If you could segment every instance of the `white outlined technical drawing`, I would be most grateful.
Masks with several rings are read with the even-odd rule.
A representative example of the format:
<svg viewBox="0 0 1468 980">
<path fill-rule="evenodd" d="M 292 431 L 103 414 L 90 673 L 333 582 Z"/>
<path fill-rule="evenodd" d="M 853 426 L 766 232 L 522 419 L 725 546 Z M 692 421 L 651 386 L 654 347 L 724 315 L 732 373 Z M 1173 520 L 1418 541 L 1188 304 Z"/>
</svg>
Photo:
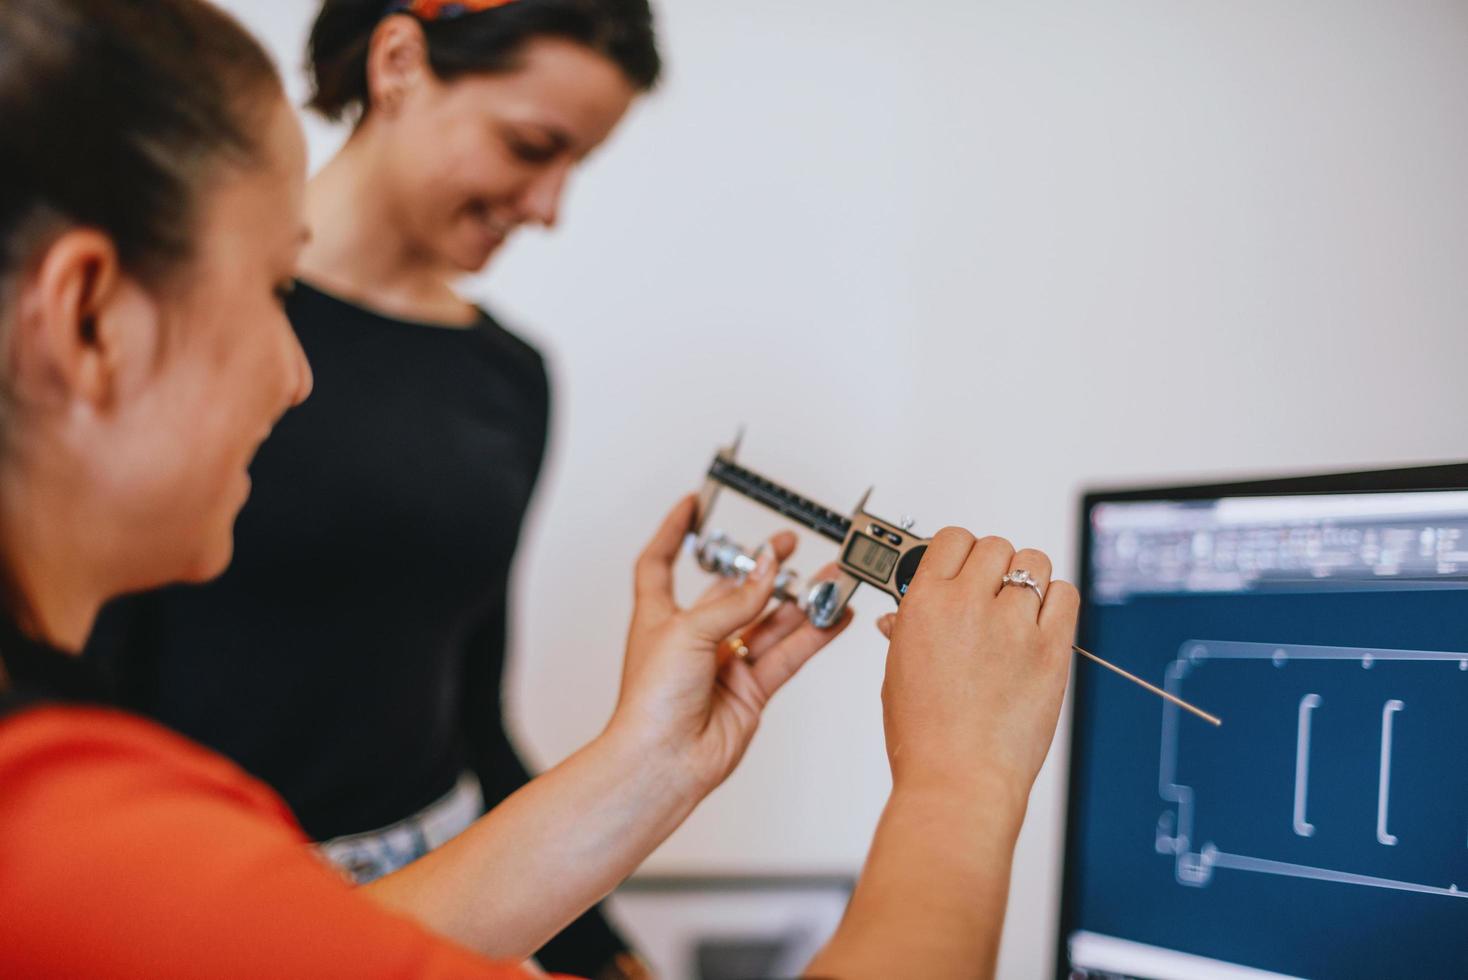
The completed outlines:
<svg viewBox="0 0 1468 980">
<path fill-rule="evenodd" d="M 1195 798 L 1194 787 L 1178 781 L 1180 711 L 1171 703 L 1163 704 L 1158 795 L 1171 806 L 1159 818 L 1155 840 L 1157 852 L 1174 857 L 1176 881 L 1191 887 L 1206 887 L 1217 868 L 1468 899 L 1468 889 L 1460 890 L 1456 882 L 1443 884 L 1399 880 L 1266 858 L 1261 856 L 1227 852 L 1210 840 L 1194 842 Z M 1279 667 L 1290 661 L 1352 661 L 1365 668 L 1394 661 L 1439 662 L 1461 671 L 1468 662 L 1461 652 L 1415 651 L 1269 644 L 1244 642 L 1188 640 L 1180 646 L 1178 657 L 1166 668 L 1163 687 L 1179 697 L 1185 680 L 1208 663 L 1238 661 L 1268 661 Z M 1313 837 L 1316 829 L 1307 814 L 1312 717 L 1317 710 L 1329 711 L 1319 694 L 1308 693 L 1298 701 L 1292 829 L 1300 837 Z M 1391 847 L 1398 839 L 1388 831 L 1393 718 L 1406 707 L 1403 701 L 1392 697 L 1383 704 L 1376 832 L 1378 842 Z"/>
<path fill-rule="evenodd" d="M 1309 749 L 1311 714 L 1322 703 L 1319 694 L 1311 693 L 1302 697 L 1299 704 L 1297 728 L 1296 771 L 1293 823 L 1295 833 L 1303 837 L 1311 837 L 1315 831 L 1314 825 L 1306 821 L 1306 799 L 1308 788 Z M 1281 663 L 1280 651 L 1276 651 L 1272 659 L 1277 664 Z"/>
<path fill-rule="evenodd" d="M 1392 699 L 1383 706 L 1379 773 L 1377 822 L 1376 832 L 1378 843 L 1392 847 L 1398 843 L 1398 838 L 1387 831 L 1390 781 L 1392 726 L 1395 713 L 1401 711 L 1405 705 L 1400 700 Z"/>
</svg>

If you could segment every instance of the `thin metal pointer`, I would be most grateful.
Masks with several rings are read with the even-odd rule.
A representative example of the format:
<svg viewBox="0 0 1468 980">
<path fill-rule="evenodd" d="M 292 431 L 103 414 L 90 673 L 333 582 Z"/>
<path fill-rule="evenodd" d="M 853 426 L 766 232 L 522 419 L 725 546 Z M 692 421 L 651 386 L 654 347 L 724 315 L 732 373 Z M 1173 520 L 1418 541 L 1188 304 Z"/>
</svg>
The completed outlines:
<svg viewBox="0 0 1468 980">
<path fill-rule="evenodd" d="M 1072 646 L 1073 651 L 1108 669 L 1215 726 L 1221 726 L 1221 719 L 1196 707 L 1142 679 L 1078 646 Z"/>
</svg>

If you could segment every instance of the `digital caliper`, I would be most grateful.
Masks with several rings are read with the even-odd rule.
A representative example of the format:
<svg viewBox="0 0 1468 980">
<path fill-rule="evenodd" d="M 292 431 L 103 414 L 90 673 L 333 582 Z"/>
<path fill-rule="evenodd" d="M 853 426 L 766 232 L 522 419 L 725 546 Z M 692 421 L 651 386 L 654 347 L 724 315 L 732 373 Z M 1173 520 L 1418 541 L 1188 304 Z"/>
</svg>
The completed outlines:
<svg viewBox="0 0 1468 980">
<path fill-rule="evenodd" d="M 755 568 L 756 556 L 718 530 L 707 530 L 713 505 L 721 490 L 727 488 L 774 511 L 839 545 L 837 578 L 818 580 L 801 587 L 798 573 L 784 569 L 775 582 L 775 597 L 798 605 L 817 628 L 829 628 L 838 621 L 859 584 L 870 584 L 901 602 L 931 541 L 910 533 L 915 521 L 906 517 L 894 523 L 866 511 L 870 488 L 849 516 L 819 504 L 734 461 L 742 438 L 737 438 L 732 445 L 718 451 L 709 468 L 699 498 L 692 538 L 692 549 L 702 569 L 727 577 L 743 577 Z M 1076 652 L 1215 725 L 1222 724 L 1218 718 L 1075 645 Z"/>
</svg>

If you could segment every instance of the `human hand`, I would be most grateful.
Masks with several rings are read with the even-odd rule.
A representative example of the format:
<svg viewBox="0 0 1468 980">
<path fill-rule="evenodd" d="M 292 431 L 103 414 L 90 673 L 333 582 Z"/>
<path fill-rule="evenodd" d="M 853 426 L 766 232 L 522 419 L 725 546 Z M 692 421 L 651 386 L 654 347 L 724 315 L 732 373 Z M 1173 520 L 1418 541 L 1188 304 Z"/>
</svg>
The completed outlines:
<svg viewBox="0 0 1468 980">
<path fill-rule="evenodd" d="M 1029 549 L 1016 552 L 1008 541 L 992 536 L 979 540 L 962 528 L 945 528 L 932 540 L 898 612 L 878 620 L 878 628 L 892 640 L 883 690 L 884 721 L 895 790 L 905 785 L 931 785 L 953 793 L 979 783 L 984 793 L 1003 791 L 1021 811 L 1052 740 L 1068 676 L 1080 597 L 1068 582 L 1051 582 L 1051 561 L 1043 552 Z M 1004 574 L 1017 568 L 1029 571 L 1044 593 L 1043 605 L 1032 589 L 1001 585 Z"/>
<path fill-rule="evenodd" d="M 787 603 L 762 616 L 772 597 L 777 569 L 796 549 L 796 536 L 786 531 L 774 536 L 762 552 L 756 569 L 742 584 L 718 583 L 690 608 L 680 608 L 673 595 L 673 566 L 696 513 L 696 498 L 688 496 L 671 511 L 638 560 L 635 575 L 636 602 L 628 639 L 620 695 L 610 726 L 629 733 L 651 751 L 668 752 L 704 796 L 731 774 L 752 738 L 764 708 L 773 694 L 850 623 L 850 611 L 831 629 L 814 628 L 800 609 Z M 735 655 L 740 644 L 749 652 Z"/>
</svg>

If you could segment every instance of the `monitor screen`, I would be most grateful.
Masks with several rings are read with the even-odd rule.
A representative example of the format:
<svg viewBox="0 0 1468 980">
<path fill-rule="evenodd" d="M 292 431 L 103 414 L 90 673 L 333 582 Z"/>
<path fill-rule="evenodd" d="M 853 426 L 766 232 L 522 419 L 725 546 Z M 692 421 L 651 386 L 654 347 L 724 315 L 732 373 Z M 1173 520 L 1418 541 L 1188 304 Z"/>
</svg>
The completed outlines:
<svg viewBox="0 0 1468 980">
<path fill-rule="evenodd" d="M 1216 728 L 1081 660 L 1077 667 L 1058 976 L 1168 978 L 1468 976 L 1468 488 L 1468 466 L 1205 488 L 1089 495 L 1084 503 L 1081 644 L 1222 719 Z"/>
</svg>

